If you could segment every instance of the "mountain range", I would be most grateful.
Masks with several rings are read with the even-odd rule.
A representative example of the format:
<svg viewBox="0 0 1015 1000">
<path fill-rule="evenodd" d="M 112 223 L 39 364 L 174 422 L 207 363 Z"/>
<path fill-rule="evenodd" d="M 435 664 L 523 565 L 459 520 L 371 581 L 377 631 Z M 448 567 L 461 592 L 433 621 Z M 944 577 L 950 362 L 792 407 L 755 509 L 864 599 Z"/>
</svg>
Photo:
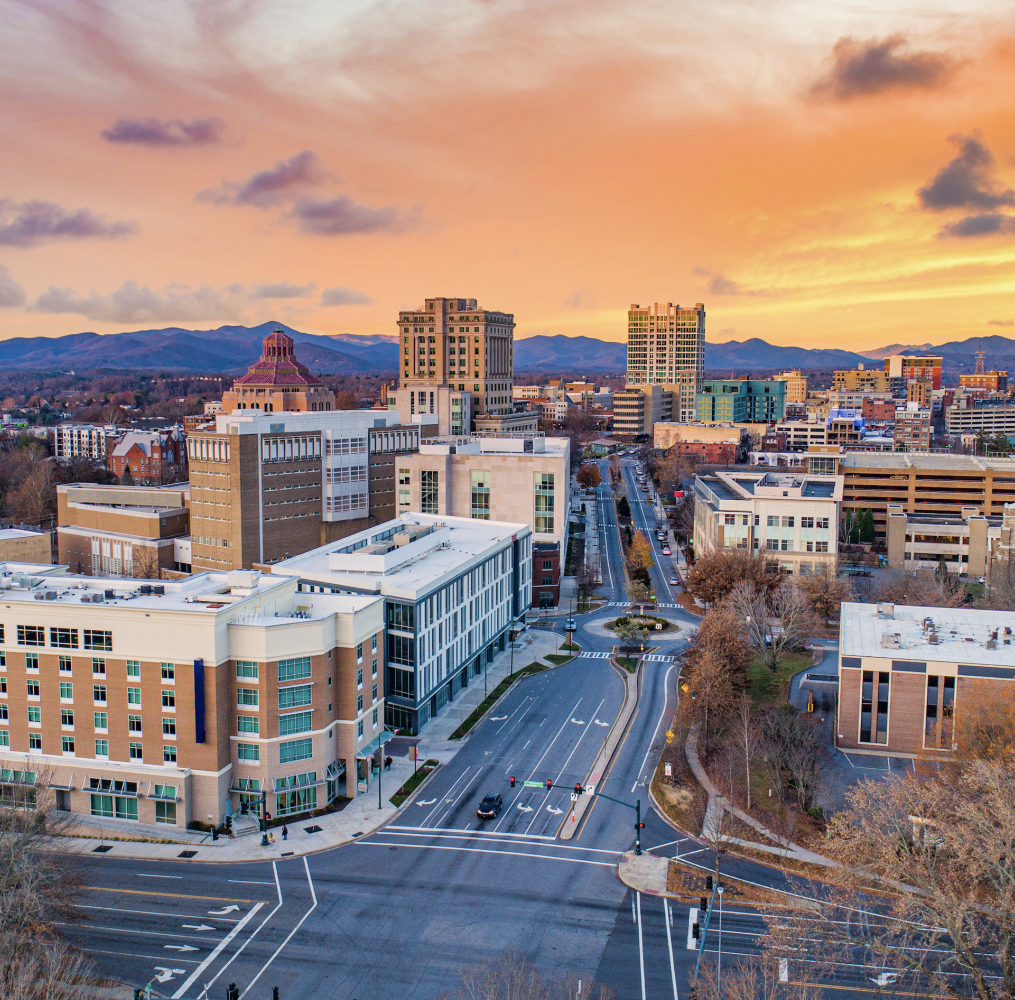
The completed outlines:
<svg viewBox="0 0 1015 1000">
<path fill-rule="evenodd" d="M 397 375 L 398 366 L 398 336 L 341 334 L 328 336 L 304 333 L 272 320 L 254 327 L 232 325 L 210 330 L 192 330 L 176 327 L 101 335 L 89 332 L 58 337 L 12 338 L 0 341 L 0 368 L 8 370 L 164 370 L 242 373 L 260 357 L 262 339 L 274 329 L 283 329 L 295 340 L 297 357 L 315 373 Z M 925 352 L 943 355 L 945 371 L 953 375 L 974 370 L 976 350 L 984 350 L 988 367 L 1015 371 L 1015 340 L 998 335 L 932 346 L 895 345 L 871 351 L 857 352 L 772 345 L 758 338 L 705 345 L 705 371 L 718 375 L 792 368 L 826 370 L 868 365 L 894 353 Z M 626 344 L 593 338 L 539 335 L 514 341 L 514 365 L 517 373 L 573 375 L 620 374 L 626 370 Z"/>
</svg>

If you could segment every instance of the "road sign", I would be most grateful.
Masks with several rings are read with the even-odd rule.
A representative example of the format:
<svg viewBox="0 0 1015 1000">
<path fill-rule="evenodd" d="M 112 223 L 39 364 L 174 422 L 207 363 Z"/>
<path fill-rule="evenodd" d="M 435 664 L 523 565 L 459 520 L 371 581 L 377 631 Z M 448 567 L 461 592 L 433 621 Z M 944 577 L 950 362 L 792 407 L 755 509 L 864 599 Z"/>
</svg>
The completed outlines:
<svg viewBox="0 0 1015 1000">
<path fill-rule="evenodd" d="M 579 797 L 577 792 L 571 792 L 571 801 L 573 802 L 577 802 Z"/>
<path fill-rule="evenodd" d="M 534 787 L 541 788 L 543 787 L 543 783 L 539 781 L 534 781 L 526 780 L 523 784 L 524 787 Z"/>
<path fill-rule="evenodd" d="M 672 777 L 672 764 L 667 762 L 664 766 L 664 772 L 666 777 L 668 778 Z"/>
</svg>

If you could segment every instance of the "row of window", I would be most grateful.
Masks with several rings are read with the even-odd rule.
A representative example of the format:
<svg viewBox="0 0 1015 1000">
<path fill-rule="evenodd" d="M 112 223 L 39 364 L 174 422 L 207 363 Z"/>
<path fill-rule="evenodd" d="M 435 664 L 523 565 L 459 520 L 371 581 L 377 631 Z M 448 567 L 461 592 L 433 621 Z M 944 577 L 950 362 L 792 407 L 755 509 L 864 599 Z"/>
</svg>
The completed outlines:
<svg viewBox="0 0 1015 1000">
<path fill-rule="evenodd" d="M 41 683 L 36 677 L 27 677 L 26 682 L 26 692 L 29 700 L 41 699 Z M 142 688 L 127 686 L 127 705 L 140 708 L 142 704 Z M 60 701 L 66 702 L 75 700 L 73 682 L 61 681 L 59 685 Z M 164 689 L 161 693 L 161 703 L 163 708 L 176 710 L 176 690 Z M 106 704 L 108 690 L 106 685 L 95 684 L 92 689 L 93 702 L 97 704 Z M 0 695 L 8 694 L 7 677 L 0 677 Z"/>
<path fill-rule="evenodd" d="M 16 625 L 17 645 L 33 647 L 46 647 L 45 626 Z M 112 631 L 83 629 L 83 649 L 95 651 L 112 651 Z M 65 627 L 50 627 L 50 646 L 56 648 L 79 649 L 79 630 Z M 3 625 L 0 625 L 0 643 L 5 641 Z"/>
<path fill-rule="evenodd" d="M 96 759 L 109 759 L 109 741 L 105 738 L 95 738 L 94 743 L 94 755 Z M 175 767 L 177 763 L 177 748 L 175 744 L 163 745 L 163 764 Z M 62 754 L 69 755 L 76 755 L 76 737 L 71 734 L 61 735 Z M 137 763 L 144 763 L 143 745 L 141 742 L 129 742 L 129 759 Z M 29 732 L 29 752 L 43 752 L 43 742 L 41 733 Z M 10 748 L 10 739 L 8 730 L 0 729 L 0 747 Z"/>
</svg>

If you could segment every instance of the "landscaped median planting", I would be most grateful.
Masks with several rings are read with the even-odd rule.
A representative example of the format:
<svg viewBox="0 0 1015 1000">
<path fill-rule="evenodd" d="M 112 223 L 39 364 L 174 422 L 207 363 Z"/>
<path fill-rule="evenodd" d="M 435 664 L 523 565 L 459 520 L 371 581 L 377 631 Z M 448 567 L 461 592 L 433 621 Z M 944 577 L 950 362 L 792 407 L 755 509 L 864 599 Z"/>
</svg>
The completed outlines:
<svg viewBox="0 0 1015 1000">
<path fill-rule="evenodd" d="M 535 660 L 534 662 L 505 678 L 495 688 L 448 738 L 452 740 L 462 739 L 481 719 L 510 686 L 516 680 L 523 676 L 540 672 L 551 668 Z"/>
<path fill-rule="evenodd" d="M 391 803 L 397 807 L 401 806 L 409 796 L 440 763 L 435 759 L 427 759 L 390 799 Z"/>
</svg>

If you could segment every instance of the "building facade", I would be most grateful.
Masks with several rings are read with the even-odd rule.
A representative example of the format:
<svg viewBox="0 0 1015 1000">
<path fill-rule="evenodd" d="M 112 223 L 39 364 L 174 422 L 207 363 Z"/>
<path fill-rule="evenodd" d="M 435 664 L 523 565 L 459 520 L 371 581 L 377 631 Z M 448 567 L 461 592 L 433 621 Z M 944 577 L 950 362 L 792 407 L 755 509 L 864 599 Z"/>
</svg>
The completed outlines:
<svg viewBox="0 0 1015 1000">
<path fill-rule="evenodd" d="M 186 440 L 182 425 L 168 429 L 152 431 L 131 431 L 124 435 L 109 454 L 107 460 L 107 467 L 115 476 L 132 478 L 138 485 L 159 485 L 185 479 L 187 474 Z"/>
<path fill-rule="evenodd" d="M 737 423 L 741 422 L 774 423 L 785 419 L 786 383 L 782 381 L 740 379 L 727 381 L 721 380 L 704 380 L 697 398 L 696 420 L 705 423 Z"/>
<path fill-rule="evenodd" d="M 889 569 L 904 571 L 935 571 L 943 567 L 950 573 L 979 579 L 988 576 L 992 565 L 998 557 L 1003 516 L 984 517 L 976 508 L 964 508 L 959 516 L 934 514 L 909 515 L 900 505 L 889 504 L 887 515 L 887 537 L 886 542 Z"/>
<path fill-rule="evenodd" d="M 70 461 L 81 457 L 105 464 L 108 453 L 124 431 L 115 425 L 104 425 L 64 423 L 53 428 L 53 453 L 58 461 Z"/>
<path fill-rule="evenodd" d="M 1015 401 L 1005 398 L 976 399 L 967 395 L 957 399 L 955 404 L 946 407 L 944 419 L 946 432 L 950 435 L 972 434 L 990 437 L 1001 436 L 1015 441 Z"/>
<path fill-rule="evenodd" d="M 953 722 L 964 703 L 988 704 L 1008 691 L 1015 676 L 1012 641 L 1015 613 L 990 611 L 843 602 L 840 613 L 839 693 L 837 707 L 836 747 L 849 752 L 882 756 L 886 754 L 910 758 L 946 758 L 958 749 Z"/>
<path fill-rule="evenodd" d="M 931 421 L 931 410 L 914 401 L 896 409 L 894 427 L 895 450 L 907 452 L 929 452 L 932 434 Z"/>
<path fill-rule="evenodd" d="M 377 596 L 300 595 L 294 578 L 247 573 L 199 574 L 180 581 L 152 584 L 66 575 L 60 567 L 3 564 L 3 654 L 0 664 L 0 754 L 5 766 L 28 773 L 21 782 L 31 790 L 38 776 L 46 775 L 58 809 L 105 828 L 184 828 L 192 821 L 218 826 L 246 800 L 258 804 L 263 789 L 273 816 L 298 815 L 326 805 L 339 794 L 356 795 L 356 781 L 344 782 L 345 768 L 370 778 L 363 759 L 383 734 L 384 604 Z"/>
<path fill-rule="evenodd" d="M 794 405 L 806 405 L 808 394 L 808 377 L 798 370 L 786 371 L 773 376 L 774 380 L 786 382 L 786 403 Z"/>
<path fill-rule="evenodd" d="M 484 666 L 505 649 L 510 628 L 532 603 L 532 535 L 527 525 L 420 514 L 403 514 L 397 519 L 288 560 L 272 568 L 273 573 L 296 574 L 301 592 L 315 602 L 318 594 L 343 593 L 383 597 L 387 634 L 385 722 L 391 728 L 417 732 L 481 674 Z"/>
<path fill-rule="evenodd" d="M 678 304 L 657 302 L 650 306 L 631 305 L 628 315 L 628 340 L 627 387 L 659 385 L 672 397 L 671 412 L 673 421 L 684 422 L 694 419 L 696 398 L 704 372 L 705 312 L 703 302 L 682 309 Z M 650 428 L 640 433 L 652 433 Z"/>
<path fill-rule="evenodd" d="M 224 393 L 219 407 L 211 412 L 205 407 L 206 417 L 219 412 L 230 413 L 239 410 L 259 410 L 263 412 L 296 411 L 329 411 L 334 409 L 335 398 L 333 393 L 296 358 L 294 340 L 282 330 L 277 329 L 264 338 L 261 358 L 249 370 L 247 374 L 235 380 L 232 389 Z"/>
<path fill-rule="evenodd" d="M 893 355 L 884 359 L 884 372 L 889 380 L 901 381 L 903 388 L 911 379 L 930 379 L 934 391 L 941 388 L 943 357 L 930 355 L 924 356 Z"/>
<path fill-rule="evenodd" d="M 394 514 L 396 457 L 419 449 L 420 428 L 399 426 L 397 414 L 388 411 L 266 412 L 255 409 L 217 415 L 215 428 L 197 432 L 187 440 L 190 459 L 192 552 L 194 569 L 243 569 L 276 562 L 377 523 Z"/>
<path fill-rule="evenodd" d="M 853 370 L 838 370 L 833 373 L 832 389 L 864 394 L 869 393 L 888 393 L 888 376 L 886 370 L 870 369 L 859 367 Z"/>
<path fill-rule="evenodd" d="M 726 548 L 739 549 L 777 560 L 785 572 L 809 576 L 824 567 L 834 568 L 837 557 L 837 525 L 843 484 L 841 476 L 821 476 L 802 473 L 752 471 L 740 473 L 719 472 L 708 476 L 696 476 L 694 482 L 695 503 L 694 548 L 698 556 Z"/>
<path fill-rule="evenodd" d="M 959 388 L 966 390 L 979 390 L 989 392 L 1006 392 L 1008 388 L 1007 384 L 1008 378 L 1007 371 L 994 370 L 989 372 L 984 371 L 977 373 L 959 375 Z"/>
<path fill-rule="evenodd" d="M 745 460 L 749 444 L 749 436 L 743 428 L 689 423 L 660 422 L 655 424 L 653 431 L 653 445 L 658 450 L 676 449 L 678 453 L 692 455 L 707 463 L 732 464 Z"/>
<path fill-rule="evenodd" d="M 475 299 L 437 297 L 426 301 L 419 309 L 400 311 L 398 322 L 402 356 L 400 388 L 426 392 L 441 386 L 471 393 L 471 414 L 511 414 L 512 408 L 514 319 L 512 314 L 479 308 Z"/>
</svg>

